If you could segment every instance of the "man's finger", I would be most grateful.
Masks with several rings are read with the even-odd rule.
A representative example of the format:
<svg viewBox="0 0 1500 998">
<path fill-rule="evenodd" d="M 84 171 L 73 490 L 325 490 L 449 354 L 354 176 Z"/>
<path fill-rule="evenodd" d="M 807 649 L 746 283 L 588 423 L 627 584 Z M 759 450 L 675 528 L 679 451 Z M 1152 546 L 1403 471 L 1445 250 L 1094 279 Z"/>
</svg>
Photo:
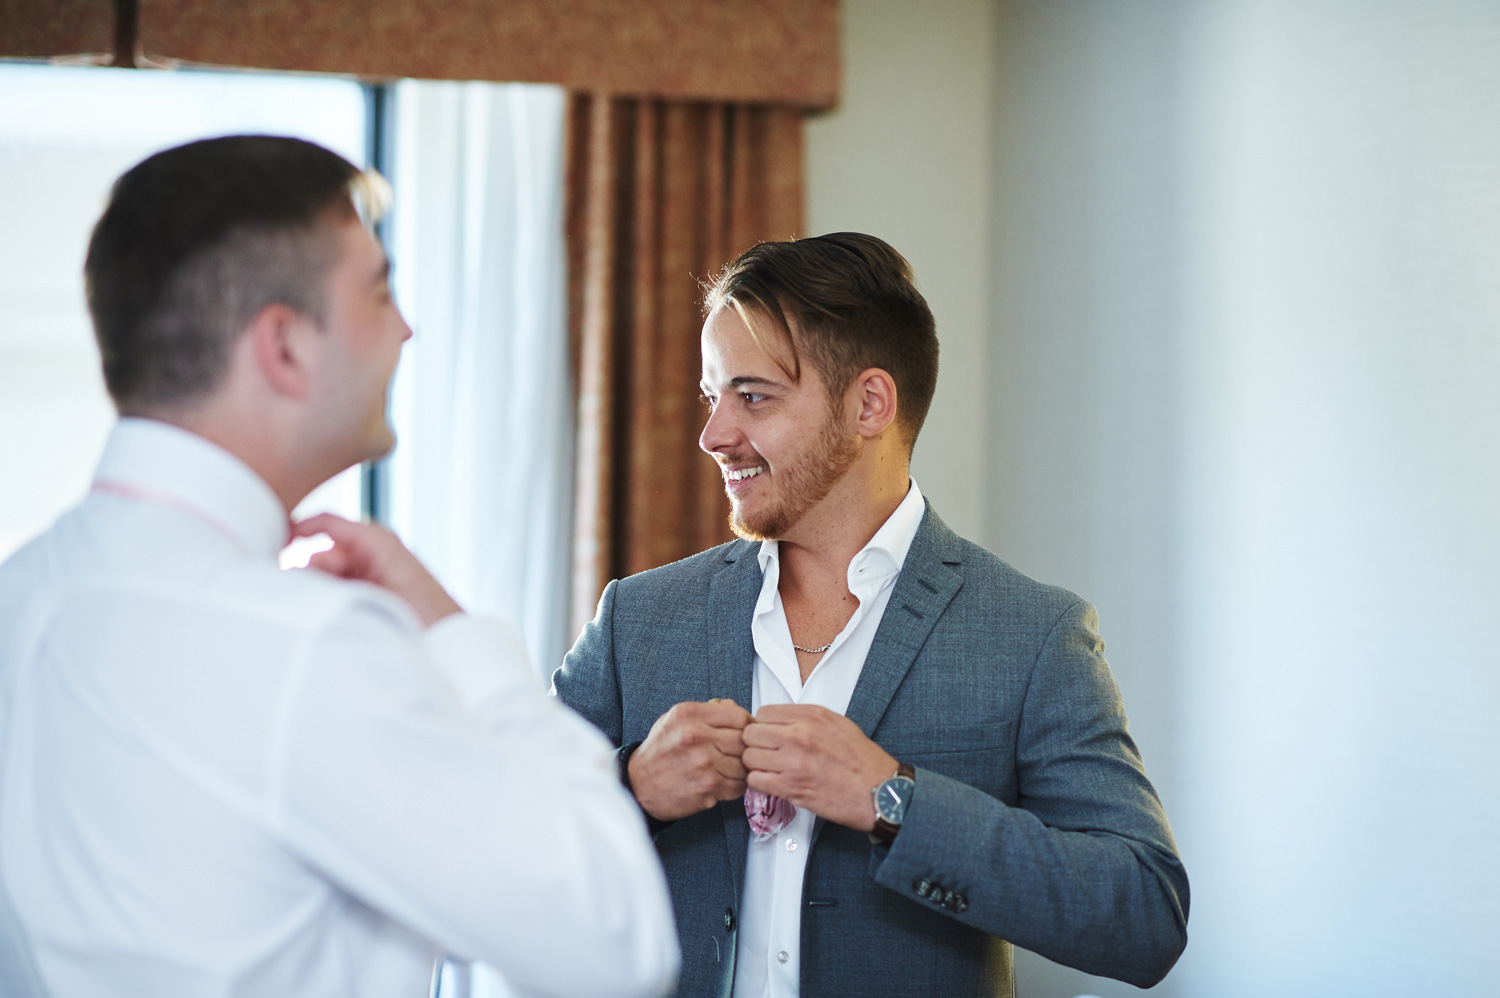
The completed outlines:
<svg viewBox="0 0 1500 998">
<path fill-rule="evenodd" d="M 746 727 L 741 735 L 744 744 L 747 749 L 751 747 L 770 749 L 781 747 L 787 741 L 789 725 L 763 722 L 758 719 L 756 722 Z"/>
<path fill-rule="evenodd" d="M 722 777 L 742 783 L 748 773 L 741 760 L 736 757 L 720 755 L 715 763 L 715 768 Z"/>
<path fill-rule="evenodd" d="M 358 526 L 351 521 L 330 513 L 321 513 L 306 519 L 291 523 L 290 528 L 291 536 L 302 537 L 313 536 L 317 534 L 326 534 L 336 541 L 342 536 L 349 536 L 349 528 Z"/>
<path fill-rule="evenodd" d="M 731 757 L 738 758 L 744 748 L 744 743 L 741 730 L 730 728 L 710 728 L 711 738 L 715 747 L 721 754 Z"/>
<path fill-rule="evenodd" d="M 784 783 L 779 774 L 769 771 L 753 770 L 747 775 L 746 786 L 760 792 L 790 799 L 784 792 L 785 788 Z"/>
<path fill-rule="evenodd" d="M 700 705 L 699 718 L 712 727 L 740 729 L 744 728 L 754 718 L 734 700 L 714 700 Z"/>
<path fill-rule="evenodd" d="M 782 725 L 795 723 L 808 720 L 822 713 L 829 713 L 826 708 L 814 705 L 788 704 L 763 706 L 755 715 L 755 721 L 768 724 Z"/>
<path fill-rule="evenodd" d="M 779 757 L 778 753 L 772 750 L 747 748 L 739 760 L 748 772 L 778 772 L 783 764 Z"/>
<path fill-rule="evenodd" d="M 308 561 L 307 567 L 341 578 L 347 578 L 351 574 L 350 567 L 350 561 L 345 550 L 336 548 L 315 553 Z"/>
<path fill-rule="evenodd" d="M 724 780 L 720 786 L 716 794 L 717 799 L 721 801 L 735 800 L 744 796 L 747 784 L 744 780 Z"/>
</svg>

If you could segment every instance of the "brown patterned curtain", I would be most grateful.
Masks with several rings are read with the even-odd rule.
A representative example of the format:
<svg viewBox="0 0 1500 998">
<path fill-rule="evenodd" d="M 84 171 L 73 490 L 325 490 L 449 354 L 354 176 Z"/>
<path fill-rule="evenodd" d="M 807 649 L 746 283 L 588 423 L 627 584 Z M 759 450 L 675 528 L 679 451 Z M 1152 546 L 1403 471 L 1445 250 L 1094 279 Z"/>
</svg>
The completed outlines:
<svg viewBox="0 0 1500 998">
<path fill-rule="evenodd" d="M 592 617 L 598 597 L 609 580 L 676 560 L 730 538 L 727 503 L 716 466 L 696 445 L 707 413 L 699 401 L 702 282 L 755 242 L 801 235 L 803 108 L 778 105 L 678 101 L 577 94 L 570 101 L 568 224 L 572 320 L 579 395 L 577 443 L 573 617 L 577 629 Z"/>
</svg>

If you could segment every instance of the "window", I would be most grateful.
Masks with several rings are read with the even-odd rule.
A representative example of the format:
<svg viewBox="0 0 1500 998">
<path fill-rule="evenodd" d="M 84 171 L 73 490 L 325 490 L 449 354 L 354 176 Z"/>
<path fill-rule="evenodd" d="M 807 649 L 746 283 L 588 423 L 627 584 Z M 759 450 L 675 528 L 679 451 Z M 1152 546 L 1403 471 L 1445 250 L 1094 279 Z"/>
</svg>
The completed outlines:
<svg viewBox="0 0 1500 998">
<path fill-rule="evenodd" d="M 254 131 L 293 135 L 321 143 L 360 165 L 366 160 L 366 101 L 363 89 L 353 81 L 243 73 L 157 72 L 0 64 L 0 481 L 0 560 L 48 525 L 83 495 L 115 415 L 104 387 L 83 294 L 82 268 L 89 235 L 116 177 L 148 154 L 197 138 Z M 357 518 L 361 508 L 361 478 L 356 468 L 330 481 L 307 499 L 298 512 L 326 510 Z"/>
<path fill-rule="evenodd" d="M 373 131 L 383 131 L 397 200 L 386 223 L 396 296 L 416 334 L 403 353 L 391 397 L 398 448 L 376 474 L 353 467 L 304 499 L 294 516 L 326 510 L 356 519 L 373 504 L 469 610 L 503 616 L 521 628 L 538 672 L 550 673 L 566 648 L 566 590 L 571 494 L 562 191 L 564 93 L 552 86 L 403 82 L 378 96 L 350 80 L 243 73 L 165 72 L 0 64 L 0 476 L 0 561 L 82 497 L 115 416 L 102 381 L 83 293 L 82 267 L 89 235 L 116 177 L 148 154 L 197 138 L 254 131 L 314 140 L 365 166 Z M 449 962 L 442 969 L 442 994 L 498 998 L 510 993 L 494 971 Z M 283 566 L 304 563 L 317 541 L 302 541 L 283 554 Z"/>
</svg>

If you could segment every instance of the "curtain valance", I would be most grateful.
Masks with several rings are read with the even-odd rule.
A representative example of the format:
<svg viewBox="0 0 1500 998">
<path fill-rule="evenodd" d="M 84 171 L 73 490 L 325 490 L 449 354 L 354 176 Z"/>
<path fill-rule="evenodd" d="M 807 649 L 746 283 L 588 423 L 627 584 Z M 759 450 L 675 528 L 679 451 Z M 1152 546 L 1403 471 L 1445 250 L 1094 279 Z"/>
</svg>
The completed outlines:
<svg viewBox="0 0 1500 998">
<path fill-rule="evenodd" d="M 369 78 L 463 79 L 557 83 L 577 91 L 663 98 L 768 103 L 815 108 L 832 106 L 839 88 L 838 0 L 385 0 L 0 0 L 0 57 L 54 58 L 124 51 L 139 65 L 187 64 L 348 74 Z"/>
</svg>

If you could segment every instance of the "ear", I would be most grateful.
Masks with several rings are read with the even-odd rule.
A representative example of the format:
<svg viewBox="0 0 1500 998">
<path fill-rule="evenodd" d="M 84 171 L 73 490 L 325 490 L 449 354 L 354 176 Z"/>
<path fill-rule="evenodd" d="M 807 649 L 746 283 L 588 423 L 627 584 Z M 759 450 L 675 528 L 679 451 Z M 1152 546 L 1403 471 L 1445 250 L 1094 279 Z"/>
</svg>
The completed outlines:
<svg viewBox="0 0 1500 998">
<path fill-rule="evenodd" d="M 276 303 L 264 307 L 250 323 L 247 332 L 256 367 L 266 384 L 277 394 L 297 399 L 306 398 L 312 378 L 315 356 L 316 327 L 310 319 L 287 305 Z"/>
<path fill-rule="evenodd" d="M 858 374 L 851 389 L 859 405 L 857 431 L 863 438 L 872 439 L 882 434 L 894 423 L 898 409 L 897 391 L 893 379 L 885 370 L 878 368 L 869 368 Z"/>
</svg>

